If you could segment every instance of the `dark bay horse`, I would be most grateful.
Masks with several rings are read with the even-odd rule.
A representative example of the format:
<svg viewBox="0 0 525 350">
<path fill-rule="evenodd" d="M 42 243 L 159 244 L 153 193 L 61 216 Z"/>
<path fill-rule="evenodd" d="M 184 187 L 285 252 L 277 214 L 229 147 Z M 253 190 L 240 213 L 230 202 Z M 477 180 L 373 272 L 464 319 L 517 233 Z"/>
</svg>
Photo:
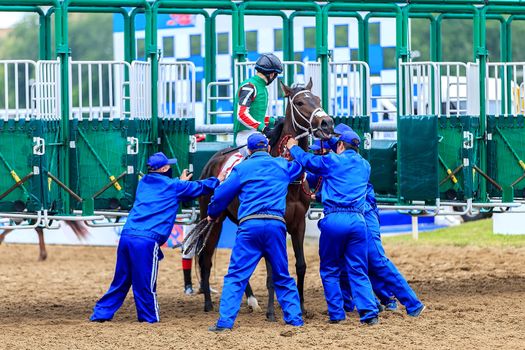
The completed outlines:
<svg viewBox="0 0 525 350">
<path fill-rule="evenodd" d="M 311 135 L 326 140 L 333 134 L 333 120 L 322 110 L 320 98 L 311 93 L 312 83 L 311 79 L 306 87 L 298 87 L 292 88 L 281 84 L 285 96 L 288 100 L 285 117 L 278 141 L 272 146 L 270 154 L 275 157 L 289 155 L 285 147 L 286 141 L 292 137 L 297 139 L 301 148 L 306 150 L 308 146 L 308 136 Z M 304 255 L 305 219 L 309 206 L 310 200 L 308 184 L 304 181 L 298 181 L 289 186 L 287 197 L 287 204 L 285 218 L 287 230 L 291 237 L 296 261 L 297 284 L 300 297 L 301 307 L 304 314 L 304 280 L 306 269 L 306 264 Z M 228 217 L 233 223 L 238 223 L 237 214 L 239 203 L 236 198 L 216 222 L 211 233 L 205 248 L 199 257 L 199 263 L 201 270 L 201 287 L 205 300 L 204 311 L 213 311 L 209 282 L 213 254 L 218 241 L 224 219 Z M 219 175 L 224 163 L 231 155 L 227 149 L 217 153 L 209 160 L 204 169 L 201 178 Z M 271 266 L 266 259 L 267 275 L 267 285 L 269 296 L 266 318 L 275 322 L 273 284 L 271 276 Z M 211 195 L 199 198 L 201 218 L 206 218 Z M 251 289 L 248 284 L 246 293 L 248 297 L 253 296 Z"/>
<path fill-rule="evenodd" d="M 87 237 L 88 233 L 87 227 L 82 223 L 78 221 L 64 221 L 72 230 L 79 239 Z M 43 261 L 47 259 L 47 253 L 44 238 L 44 229 L 41 227 L 36 227 L 35 229 L 38 235 L 39 245 L 39 261 Z M 8 229 L 3 231 L 0 235 L 0 244 L 2 243 L 7 235 L 13 231 L 13 229 Z"/>
</svg>

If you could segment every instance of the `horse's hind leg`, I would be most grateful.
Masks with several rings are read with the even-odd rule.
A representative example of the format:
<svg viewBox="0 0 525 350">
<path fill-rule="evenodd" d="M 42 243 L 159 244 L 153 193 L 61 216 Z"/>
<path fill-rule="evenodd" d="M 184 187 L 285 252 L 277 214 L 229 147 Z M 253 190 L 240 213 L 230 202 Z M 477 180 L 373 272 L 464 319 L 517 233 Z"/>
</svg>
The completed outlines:
<svg viewBox="0 0 525 350">
<path fill-rule="evenodd" d="M 0 235 L 0 244 L 2 244 L 5 238 L 9 233 L 13 231 L 14 230 L 9 229 L 7 230 L 3 230 L 3 231 Z"/>
<path fill-rule="evenodd" d="M 272 276 L 272 267 L 268 259 L 265 258 L 267 272 L 266 287 L 267 285 L 268 295 L 268 302 L 266 316 L 267 321 L 274 322 L 276 322 L 274 302 L 274 286 Z"/>
<path fill-rule="evenodd" d="M 258 303 L 258 302 L 255 296 L 252 288 L 249 282 L 248 282 L 245 290 L 245 294 L 247 299 L 247 303 L 250 308 L 255 312 L 261 312 L 262 310 Z"/>
<path fill-rule="evenodd" d="M 47 253 L 44 239 L 44 235 L 43 228 L 39 227 L 37 227 L 36 230 L 38 235 L 39 243 L 39 251 L 40 249 L 39 256 L 39 261 L 45 261 L 47 258 Z"/>
</svg>

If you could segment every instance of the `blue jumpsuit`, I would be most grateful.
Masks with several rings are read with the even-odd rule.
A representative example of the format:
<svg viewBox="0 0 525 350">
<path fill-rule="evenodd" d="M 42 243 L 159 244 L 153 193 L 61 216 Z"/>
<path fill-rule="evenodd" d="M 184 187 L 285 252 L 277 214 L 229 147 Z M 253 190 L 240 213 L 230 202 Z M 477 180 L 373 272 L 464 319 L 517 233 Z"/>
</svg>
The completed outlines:
<svg viewBox="0 0 525 350">
<path fill-rule="evenodd" d="M 97 302 L 90 320 L 95 321 L 102 321 L 111 320 L 122 304 L 131 286 L 132 287 L 136 306 L 138 320 L 152 323 L 159 321 L 159 311 L 156 295 L 156 286 L 158 267 L 158 262 L 164 257 L 159 247 L 166 242 L 176 219 L 179 202 L 190 200 L 202 195 L 211 193 L 219 184 L 219 179 L 211 178 L 200 181 L 181 181 L 177 179 L 173 179 L 158 173 L 150 173 L 143 177 L 137 188 L 135 202 L 122 231 L 117 251 L 117 258 L 114 278 L 107 293 Z"/>
<path fill-rule="evenodd" d="M 369 183 L 367 191 L 367 208 L 365 211 L 365 217 L 368 229 L 368 236 L 369 240 L 368 249 L 368 254 L 369 274 L 374 286 L 374 290 L 383 304 L 389 303 L 393 294 L 406 308 L 407 313 L 411 314 L 421 308 L 423 305 L 402 275 L 391 261 L 387 257 L 381 242 L 379 218 L 375 204 L 375 195 L 373 190 L 373 186 Z"/>
<path fill-rule="evenodd" d="M 362 214 L 365 206 L 366 188 L 370 174 L 370 164 L 353 150 L 348 150 L 340 154 L 330 153 L 323 156 L 316 156 L 305 152 L 300 148 L 295 146 L 290 149 L 291 155 L 308 170 L 323 177 L 323 183 L 321 195 L 325 216 L 319 223 L 321 234 L 319 246 L 319 251 L 321 263 L 320 272 L 323 283 L 330 319 L 334 321 L 346 319 L 340 283 L 341 266 L 346 265 L 353 300 L 363 322 L 377 316 L 378 310 L 370 281 L 368 277 L 368 264 L 367 255 L 368 243 L 365 220 Z"/>
<path fill-rule="evenodd" d="M 272 275 L 277 298 L 282 308 L 285 322 L 290 325 L 299 326 L 303 325 L 298 291 L 294 280 L 290 275 L 288 269 L 288 260 L 286 250 L 286 225 L 282 221 L 274 219 L 249 219 L 239 225 L 235 244 L 232 250 L 228 273 L 224 278 L 224 282 L 220 305 L 220 316 L 217 322 L 217 327 L 226 328 L 232 328 L 240 307 L 244 290 L 249 279 L 261 258 L 265 257 L 270 263 L 272 267 Z M 235 167 L 226 181 L 216 189 L 208 208 L 208 215 L 213 218 L 217 218 L 227 207 L 230 202 L 238 195 L 240 203 L 238 214 L 239 221 L 248 215 L 266 214 L 284 217 L 286 206 L 286 198 L 289 184 L 297 178 L 302 172 L 302 167 L 296 162 L 289 162 L 282 158 L 274 158 L 265 152 L 255 152 L 245 161 Z"/>
</svg>

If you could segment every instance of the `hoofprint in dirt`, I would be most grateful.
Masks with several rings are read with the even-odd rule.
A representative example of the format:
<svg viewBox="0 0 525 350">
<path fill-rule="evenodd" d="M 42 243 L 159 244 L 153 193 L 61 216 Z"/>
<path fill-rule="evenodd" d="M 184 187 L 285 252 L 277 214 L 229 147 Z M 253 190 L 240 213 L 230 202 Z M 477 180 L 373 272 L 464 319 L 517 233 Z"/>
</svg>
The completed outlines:
<svg viewBox="0 0 525 350">
<path fill-rule="evenodd" d="M 206 328 L 215 322 L 218 313 L 203 313 L 201 296 L 187 297 L 183 293 L 179 250 L 164 250 L 166 257 L 160 264 L 158 287 L 161 323 L 153 325 L 137 323 L 131 294 L 112 322 L 101 324 L 87 322 L 94 303 L 106 290 L 112 278 L 115 260 L 115 248 L 51 246 L 49 260 L 40 264 L 34 260 L 35 246 L 9 244 L 0 246 L 0 288 L 2 296 L 0 307 L 0 349 L 172 349 L 241 349 L 358 348 L 451 349 L 523 349 L 525 344 L 525 248 L 487 248 L 440 246 L 413 246 L 400 243 L 386 244 L 386 250 L 428 307 L 420 318 L 410 318 L 403 312 L 382 313 L 380 325 L 372 327 L 361 326 L 354 312 L 345 324 L 329 325 L 324 314 L 326 309 L 320 277 L 317 247 L 313 244 L 306 247 L 308 268 L 306 283 L 306 303 L 313 315 L 300 330 L 282 324 L 265 322 L 264 313 L 250 314 L 246 307 L 242 309 L 233 332 L 219 335 L 208 332 Z M 219 249 L 215 264 L 215 288 L 220 289 L 228 265 L 229 251 Z M 252 280 L 256 293 L 262 304 L 266 299 L 264 264 L 260 264 Z M 214 295 L 214 302 L 218 305 L 219 295 Z M 290 272 L 295 261 L 290 257 Z"/>
</svg>

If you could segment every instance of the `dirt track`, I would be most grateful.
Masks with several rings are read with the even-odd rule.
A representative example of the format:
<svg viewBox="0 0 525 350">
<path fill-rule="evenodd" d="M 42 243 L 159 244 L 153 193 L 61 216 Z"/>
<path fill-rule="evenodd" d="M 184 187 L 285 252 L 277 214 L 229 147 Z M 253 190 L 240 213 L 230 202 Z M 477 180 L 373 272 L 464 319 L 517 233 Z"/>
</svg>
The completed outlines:
<svg viewBox="0 0 525 350">
<path fill-rule="evenodd" d="M 115 248 L 49 247 L 49 261 L 37 263 L 37 247 L 26 245 L 1 245 L 0 250 L 0 290 L 2 297 L 0 308 L 0 349 L 148 349 L 165 348 L 198 349 L 255 349 L 346 348 L 463 349 L 525 349 L 525 249 L 460 248 L 456 247 L 406 247 L 388 244 L 386 249 L 426 304 L 428 308 L 420 319 L 411 319 L 402 312 L 382 314 L 381 325 L 374 327 L 360 326 L 355 314 L 350 314 L 346 324 L 328 325 L 323 312 L 326 308 L 318 272 L 318 259 L 315 245 L 307 248 L 308 270 L 306 292 L 307 307 L 313 316 L 299 332 L 290 332 L 290 328 L 280 323 L 269 323 L 264 320 L 264 314 L 250 314 L 245 307 L 241 311 L 233 333 L 216 335 L 205 331 L 216 319 L 217 313 L 205 314 L 202 310 L 202 296 L 187 297 L 182 294 L 182 276 L 179 251 L 164 250 L 166 256 L 160 265 L 158 291 L 162 322 L 156 325 L 140 324 L 135 321 L 135 312 L 131 294 L 112 322 L 103 324 L 88 323 L 87 319 L 96 300 L 104 293 L 112 277 L 115 255 Z M 219 289 L 227 267 L 228 251 L 220 251 L 216 261 L 216 279 L 215 288 Z M 252 284 L 263 305 L 265 270 L 262 264 L 257 270 Z M 219 296 L 214 295 L 217 306 Z"/>
</svg>

